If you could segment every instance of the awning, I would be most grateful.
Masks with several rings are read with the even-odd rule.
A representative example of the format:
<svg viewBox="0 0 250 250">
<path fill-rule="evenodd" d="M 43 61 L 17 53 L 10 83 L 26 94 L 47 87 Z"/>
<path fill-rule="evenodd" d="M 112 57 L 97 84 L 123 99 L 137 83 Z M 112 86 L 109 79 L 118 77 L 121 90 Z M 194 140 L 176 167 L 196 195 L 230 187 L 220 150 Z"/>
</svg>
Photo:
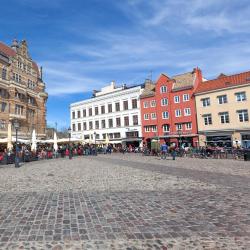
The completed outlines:
<svg viewBox="0 0 250 250">
<path fill-rule="evenodd" d="M 127 142 L 140 141 L 143 139 L 141 138 L 124 138 L 126 139 L 122 139 L 122 141 Z"/>
</svg>

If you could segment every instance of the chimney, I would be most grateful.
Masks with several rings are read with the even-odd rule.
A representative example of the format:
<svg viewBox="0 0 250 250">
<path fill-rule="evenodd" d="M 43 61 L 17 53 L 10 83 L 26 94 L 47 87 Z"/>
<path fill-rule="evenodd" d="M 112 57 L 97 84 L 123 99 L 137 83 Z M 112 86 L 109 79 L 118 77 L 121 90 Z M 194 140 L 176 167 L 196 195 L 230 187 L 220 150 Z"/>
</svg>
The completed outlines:
<svg viewBox="0 0 250 250">
<path fill-rule="evenodd" d="M 123 82 L 122 87 L 123 90 L 127 88 L 126 84 L 124 83 Z"/>
<path fill-rule="evenodd" d="M 96 93 L 99 92 L 97 90 L 93 90 L 92 95 L 92 97 L 96 97 Z"/>
</svg>

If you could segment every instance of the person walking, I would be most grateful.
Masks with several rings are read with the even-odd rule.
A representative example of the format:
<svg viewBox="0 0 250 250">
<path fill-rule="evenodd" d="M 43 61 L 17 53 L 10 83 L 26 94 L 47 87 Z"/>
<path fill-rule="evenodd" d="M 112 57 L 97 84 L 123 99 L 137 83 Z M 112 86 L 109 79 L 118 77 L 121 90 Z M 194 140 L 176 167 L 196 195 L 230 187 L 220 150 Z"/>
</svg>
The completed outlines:
<svg viewBox="0 0 250 250">
<path fill-rule="evenodd" d="M 168 147 L 165 141 L 164 141 L 162 145 L 161 146 L 161 159 L 166 159 L 167 151 L 168 151 Z"/>
<path fill-rule="evenodd" d="M 174 145 L 171 147 L 172 159 L 175 160 L 176 156 L 176 146 Z"/>
</svg>

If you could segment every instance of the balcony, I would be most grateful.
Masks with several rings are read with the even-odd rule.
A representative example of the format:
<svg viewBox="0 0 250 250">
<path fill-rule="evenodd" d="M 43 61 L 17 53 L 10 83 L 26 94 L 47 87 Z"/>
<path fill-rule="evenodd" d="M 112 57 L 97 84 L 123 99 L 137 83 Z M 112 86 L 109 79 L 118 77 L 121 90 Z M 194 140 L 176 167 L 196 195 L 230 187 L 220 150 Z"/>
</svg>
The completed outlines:
<svg viewBox="0 0 250 250">
<path fill-rule="evenodd" d="M 10 118 L 15 119 L 26 120 L 26 115 L 24 114 L 20 114 L 10 113 L 9 116 Z"/>
</svg>

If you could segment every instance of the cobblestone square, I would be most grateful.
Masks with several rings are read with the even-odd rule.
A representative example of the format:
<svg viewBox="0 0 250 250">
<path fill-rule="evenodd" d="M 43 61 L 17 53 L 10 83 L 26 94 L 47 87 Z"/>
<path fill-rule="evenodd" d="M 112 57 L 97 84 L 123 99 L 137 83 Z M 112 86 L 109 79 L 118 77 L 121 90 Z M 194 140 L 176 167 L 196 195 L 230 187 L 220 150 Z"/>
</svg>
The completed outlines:
<svg viewBox="0 0 250 250">
<path fill-rule="evenodd" d="M 170 159 L 162 160 L 156 157 L 144 157 L 138 154 L 113 154 L 65 159 L 58 159 L 28 163 L 17 169 L 12 166 L 4 166 L 0 168 L 0 249 L 134 249 L 250 249 L 250 162 L 230 160 L 178 158 L 175 162 Z"/>
</svg>

